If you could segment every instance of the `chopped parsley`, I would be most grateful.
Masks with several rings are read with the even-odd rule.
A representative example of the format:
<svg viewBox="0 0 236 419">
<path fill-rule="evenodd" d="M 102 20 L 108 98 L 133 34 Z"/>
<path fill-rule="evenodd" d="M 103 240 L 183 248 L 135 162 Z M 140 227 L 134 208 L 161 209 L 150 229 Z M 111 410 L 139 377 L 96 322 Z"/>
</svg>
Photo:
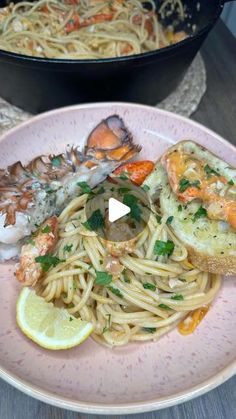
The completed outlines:
<svg viewBox="0 0 236 419">
<path fill-rule="evenodd" d="M 92 191 L 89 185 L 84 181 L 80 182 L 77 182 L 77 185 L 81 188 L 82 192 L 86 194 L 90 194 Z"/>
<path fill-rule="evenodd" d="M 184 178 L 179 181 L 179 192 L 183 192 L 190 187 L 195 187 L 199 189 L 200 187 L 200 181 L 198 180 L 192 182 L 185 178 Z"/>
<path fill-rule="evenodd" d="M 111 314 L 109 314 L 105 315 L 109 317 L 108 318 L 107 325 L 104 327 L 102 332 L 103 334 L 110 330 L 111 322 Z"/>
<path fill-rule="evenodd" d="M 133 195 L 129 194 L 125 194 L 123 200 L 123 204 L 124 204 L 130 207 L 130 217 L 134 219 L 139 222 L 141 218 L 141 209 L 138 203 L 138 198 Z"/>
<path fill-rule="evenodd" d="M 74 304 L 72 303 L 73 302 L 69 303 L 67 307 L 70 308 L 74 308 Z"/>
<path fill-rule="evenodd" d="M 109 286 L 108 289 L 115 295 L 120 298 L 123 298 L 123 296 L 120 290 L 116 288 L 112 287 L 114 286 Z"/>
<path fill-rule="evenodd" d="M 128 178 L 127 172 L 121 172 L 121 173 L 119 177 L 121 180 L 127 180 Z"/>
<path fill-rule="evenodd" d="M 96 195 L 103 194 L 105 192 L 105 188 L 102 186 L 101 186 L 96 193 Z"/>
<path fill-rule="evenodd" d="M 143 283 L 143 288 L 146 289 L 153 291 L 156 291 L 156 286 L 154 284 L 148 283 Z"/>
<path fill-rule="evenodd" d="M 111 275 L 106 272 L 100 271 L 96 271 L 96 275 L 95 284 L 97 285 L 101 285 L 105 286 L 109 285 L 112 281 L 112 275 Z"/>
<path fill-rule="evenodd" d="M 220 176 L 220 174 L 216 171 L 213 169 L 208 165 L 208 164 L 204 166 L 204 170 L 207 176 L 207 178 L 209 178 L 214 175 L 216 176 Z"/>
<path fill-rule="evenodd" d="M 179 206 L 178 204 L 178 212 L 181 212 L 183 207 L 182 207 L 181 203 Z"/>
<path fill-rule="evenodd" d="M 197 222 L 195 221 L 202 217 L 206 217 L 207 216 L 207 212 L 206 209 L 201 206 L 199 208 L 194 215 L 192 219 L 193 222 Z"/>
<path fill-rule="evenodd" d="M 130 191 L 130 188 L 126 187 L 120 187 L 118 190 L 119 193 L 124 194 Z"/>
<path fill-rule="evenodd" d="M 130 283 L 131 282 L 126 272 L 123 273 L 124 280 L 126 283 Z"/>
<path fill-rule="evenodd" d="M 107 333 L 105 332 L 109 331 L 109 327 L 105 326 L 102 331 L 102 334 Z"/>
<path fill-rule="evenodd" d="M 180 278 L 178 279 L 182 282 L 187 282 L 186 279 L 182 278 Z"/>
<path fill-rule="evenodd" d="M 228 181 L 228 185 L 233 186 L 234 185 L 234 181 L 231 179 L 232 180 Z"/>
<path fill-rule="evenodd" d="M 162 256 L 166 255 L 169 256 L 173 253 L 174 249 L 175 246 L 173 242 L 169 240 L 165 242 L 166 241 L 162 241 L 158 240 L 155 242 L 154 249 L 154 253 L 158 255 L 158 256 Z"/>
<path fill-rule="evenodd" d="M 57 257 L 50 254 L 46 254 L 48 255 L 40 256 L 36 257 L 35 260 L 36 262 L 41 264 L 41 267 L 44 272 L 47 272 L 51 267 L 55 267 L 56 266 L 60 263 L 65 261 L 66 260 L 62 260 Z"/>
<path fill-rule="evenodd" d="M 104 227 L 105 223 L 104 218 L 99 208 L 92 213 L 92 214 L 88 219 L 86 222 L 82 223 L 85 228 L 91 231 L 96 231 Z"/>
<path fill-rule="evenodd" d="M 142 188 L 145 192 L 148 192 L 150 189 L 151 188 L 147 185 L 143 185 Z"/>
<path fill-rule="evenodd" d="M 171 310 L 171 308 L 165 304 L 161 303 L 160 305 L 159 303 L 159 307 L 166 310 Z"/>
<path fill-rule="evenodd" d="M 175 294 L 177 295 L 171 296 L 171 298 L 172 300 L 181 301 L 185 300 L 184 299 L 183 295 L 179 294 Z"/>
<path fill-rule="evenodd" d="M 169 216 L 167 219 L 166 224 L 169 225 L 171 224 L 174 218 L 174 216 Z"/>
<path fill-rule="evenodd" d="M 30 245 L 35 246 L 35 242 L 32 238 L 28 238 L 30 239 L 27 239 L 26 244 L 32 244 Z"/>
<path fill-rule="evenodd" d="M 58 156 L 56 156 L 52 158 L 51 162 L 53 167 L 60 167 L 61 163 L 61 158 Z"/>
<path fill-rule="evenodd" d="M 67 243 L 63 248 L 63 251 L 66 252 L 70 252 L 72 250 L 73 244 L 68 245 Z"/>
<path fill-rule="evenodd" d="M 41 231 L 43 232 L 41 233 L 47 234 L 51 232 L 52 231 L 50 226 L 48 225 L 46 225 Z"/>
<path fill-rule="evenodd" d="M 145 332 L 150 333 L 152 334 L 156 332 L 156 328 L 148 327 L 144 327 L 142 328 Z"/>
<path fill-rule="evenodd" d="M 50 195 L 51 194 L 55 192 L 53 189 L 52 189 L 47 185 L 46 184 L 45 191 L 46 193 Z"/>
<path fill-rule="evenodd" d="M 69 319 L 70 322 L 74 320 L 73 319 L 71 316 Z"/>
<path fill-rule="evenodd" d="M 156 219 L 159 225 L 160 223 L 161 225 L 162 219 L 163 218 L 159 215 L 156 215 Z"/>
</svg>

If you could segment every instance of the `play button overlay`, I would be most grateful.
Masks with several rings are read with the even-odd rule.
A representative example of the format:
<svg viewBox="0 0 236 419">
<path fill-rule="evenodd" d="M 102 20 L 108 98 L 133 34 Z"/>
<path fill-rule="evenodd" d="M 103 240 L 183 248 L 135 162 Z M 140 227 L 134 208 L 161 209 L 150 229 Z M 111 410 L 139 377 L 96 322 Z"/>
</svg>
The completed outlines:
<svg viewBox="0 0 236 419">
<path fill-rule="evenodd" d="M 135 185 L 128 180 L 122 180 L 119 178 L 113 178 L 112 181 L 105 181 L 92 190 L 88 197 L 85 207 L 86 220 L 82 225 L 87 229 L 94 232 L 103 239 L 113 242 L 126 242 L 135 238 L 140 235 L 147 226 L 151 213 L 151 206 L 148 192 L 141 187 Z"/>
<path fill-rule="evenodd" d="M 108 205 L 108 219 L 111 223 L 116 221 L 128 214 L 130 213 L 131 209 L 130 207 L 122 203 L 116 199 L 114 198 L 109 198 Z"/>
</svg>

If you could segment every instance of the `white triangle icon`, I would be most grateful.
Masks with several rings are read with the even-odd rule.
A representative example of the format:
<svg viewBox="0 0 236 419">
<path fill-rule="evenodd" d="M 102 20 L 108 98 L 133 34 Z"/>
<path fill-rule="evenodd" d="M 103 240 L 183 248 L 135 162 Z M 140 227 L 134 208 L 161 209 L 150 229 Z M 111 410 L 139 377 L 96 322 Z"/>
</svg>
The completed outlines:
<svg viewBox="0 0 236 419">
<path fill-rule="evenodd" d="M 131 211 L 130 207 L 113 198 L 110 198 L 108 204 L 108 218 L 110 222 L 114 222 L 126 215 Z"/>
</svg>

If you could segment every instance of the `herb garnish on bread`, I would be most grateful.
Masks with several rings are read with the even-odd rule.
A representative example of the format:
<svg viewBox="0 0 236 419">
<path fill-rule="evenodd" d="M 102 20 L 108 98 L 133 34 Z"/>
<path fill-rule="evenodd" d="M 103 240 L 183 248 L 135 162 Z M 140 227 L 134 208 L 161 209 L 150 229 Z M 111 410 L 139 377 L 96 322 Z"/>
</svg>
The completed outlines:
<svg viewBox="0 0 236 419">
<path fill-rule="evenodd" d="M 168 216 L 173 216 L 171 226 L 176 235 L 184 244 L 188 250 L 190 261 L 196 266 L 205 271 L 227 275 L 236 274 L 236 170 L 206 149 L 192 141 L 182 141 L 169 149 L 157 163 L 154 170 L 144 183 L 149 186 L 151 195 L 159 199 L 161 210 Z"/>
</svg>

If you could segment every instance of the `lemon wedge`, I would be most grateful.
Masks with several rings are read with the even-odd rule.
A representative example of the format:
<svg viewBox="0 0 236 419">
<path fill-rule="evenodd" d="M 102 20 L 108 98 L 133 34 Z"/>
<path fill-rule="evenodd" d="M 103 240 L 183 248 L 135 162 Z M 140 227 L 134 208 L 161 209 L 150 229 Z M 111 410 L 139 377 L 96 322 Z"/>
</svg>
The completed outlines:
<svg viewBox="0 0 236 419">
<path fill-rule="evenodd" d="M 68 313 L 67 309 L 55 307 L 52 303 L 48 303 L 41 297 L 36 295 L 36 292 L 26 287 L 21 291 L 17 301 L 16 310 L 16 318 L 18 326 L 25 335 L 42 347 L 53 350 L 58 350 L 71 348 L 78 345 L 88 338 L 93 331 L 93 327 L 92 323 L 78 319 Z"/>
</svg>

